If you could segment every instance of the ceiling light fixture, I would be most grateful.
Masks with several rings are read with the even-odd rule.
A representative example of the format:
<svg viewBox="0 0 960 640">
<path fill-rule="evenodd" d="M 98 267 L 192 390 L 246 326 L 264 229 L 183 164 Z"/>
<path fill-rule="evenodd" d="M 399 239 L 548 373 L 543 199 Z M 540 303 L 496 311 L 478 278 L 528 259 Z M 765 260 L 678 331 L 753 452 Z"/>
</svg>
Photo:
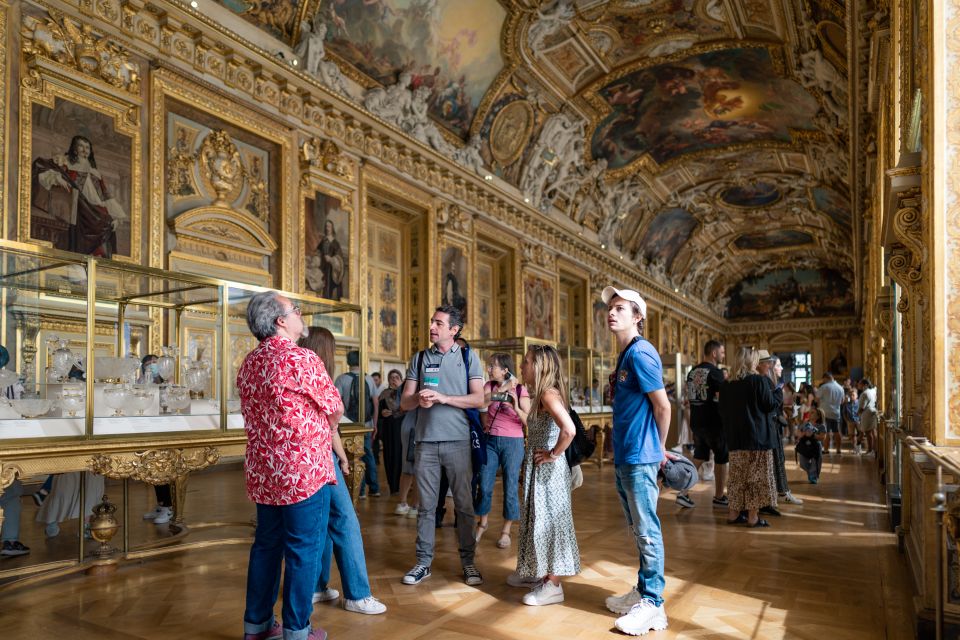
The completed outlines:
<svg viewBox="0 0 960 640">
<path fill-rule="evenodd" d="M 601 248 L 604 249 L 606 249 L 606 245 L 605 244 L 601 244 Z"/>
<path fill-rule="evenodd" d="M 298 59 L 295 58 L 291 60 L 291 64 L 296 67 L 299 63 Z"/>
<path fill-rule="evenodd" d="M 493 176 L 489 174 L 486 174 L 484 178 L 485 180 L 490 181 L 493 179 Z"/>
<path fill-rule="evenodd" d="M 197 1 L 198 0 L 191 0 L 190 5 L 193 9 L 197 9 L 199 5 Z"/>
</svg>

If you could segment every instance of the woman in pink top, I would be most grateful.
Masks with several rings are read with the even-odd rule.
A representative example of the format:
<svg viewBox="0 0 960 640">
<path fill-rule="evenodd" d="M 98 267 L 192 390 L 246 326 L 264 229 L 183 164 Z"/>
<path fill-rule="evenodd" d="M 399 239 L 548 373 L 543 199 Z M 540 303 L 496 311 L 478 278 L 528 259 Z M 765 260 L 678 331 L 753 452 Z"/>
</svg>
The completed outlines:
<svg viewBox="0 0 960 640">
<path fill-rule="evenodd" d="M 476 538 L 478 542 L 488 526 L 488 515 L 491 509 L 492 495 L 498 469 L 502 469 L 504 493 L 503 508 L 504 523 L 497 544 L 498 548 L 507 548 L 511 545 L 510 534 L 512 523 L 519 518 L 518 486 L 520 469 L 524 455 L 524 430 L 530 406 L 530 400 L 528 391 L 511 371 L 512 357 L 505 353 L 494 353 L 488 361 L 488 373 L 490 380 L 484 387 L 487 411 L 484 415 L 484 424 L 487 435 L 487 461 L 480 473 L 481 498 L 476 511 L 479 518 L 476 527 Z"/>
</svg>

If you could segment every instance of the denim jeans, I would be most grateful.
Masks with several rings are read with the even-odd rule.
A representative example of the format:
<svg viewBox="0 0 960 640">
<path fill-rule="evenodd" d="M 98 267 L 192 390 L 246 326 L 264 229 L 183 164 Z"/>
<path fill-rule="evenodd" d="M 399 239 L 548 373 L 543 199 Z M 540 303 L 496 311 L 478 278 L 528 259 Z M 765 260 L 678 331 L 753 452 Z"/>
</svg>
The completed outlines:
<svg viewBox="0 0 960 640">
<path fill-rule="evenodd" d="M 334 453 L 334 461 L 338 486 L 331 487 L 328 534 L 322 557 L 320 573 L 316 591 L 321 592 L 327 588 L 330 576 L 332 555 L 335 555 L 345 599 L 360 600 L 372 596 L 365 561 L 365 556 L 360 526 L 350 494 L 342 474 L 337 457 Z"/>
<path fill-rule="evenodd" d="M 662 594 L 665 586 L 664 569 L 665 554 L 660 522 L 656 512 L 659 490 L 657 483 L 658 462 L 648 464 L 630 464 L 616 465 L 616 487 L 627 522 L 635 538 L 639 553 L 640 565 L 637 587 L 642 597 L 651 601 L 658 606 L 663 602 Z"/>
<path fill-rule="evenodd" d="M 367 489 L 369 488 L 370 493 L 376 494 L 380 493 L 378 478 L 377 460 L 373 453 L 371 432 L 364 433 L 364 452 L 362 459 L 366 467 L 363 480 L 360 490 L 360 495 L 366 495 Z"/>
<path fill-rule="evenodd" d="M 257 504 L 257 526 L 249 560 L 244 618 L 244 633 L 259 633 L 270 629 L 274 621 L 273 609 L 280 585 L 281 567 L 285 562 L 282 614 L 284 640 L 305 640 L 309 634 L 313 591 L 319 572 L 320 557 L 326 541 L 330 501 L 332 485 L 325 485 L 309 498 L 298 503 L 281 506 Z"/>
<path fill-rule="evenodd" d="M 488 515 L 491 509 L 493 490 L 498 469 L 503 469 L 502 477 L 504 497 L 503 506 L 503 519 L 514 521 L 519 520 L 519 509 L 518 486 L 520 469 L 524 456 L 524 437 L 487 436 L 487 463 L 482 467 L 480 476 L 481 488 L 481 498 L 476 510 L 478 516 Z"/>
<path fill-rule="evenodd" d="M 7 541 L 12 542 L 19 540 L 20 536 L 20 526 L 22 506 L 20 499 L 23 494 L 23 487 L 21 482 L 17 479 L 3 491 L 3 495 L 0 498 L 0 506 L 3 510 L 3 523 L 0 529 L 0 539 L 5 542 Z"/>
</svg>

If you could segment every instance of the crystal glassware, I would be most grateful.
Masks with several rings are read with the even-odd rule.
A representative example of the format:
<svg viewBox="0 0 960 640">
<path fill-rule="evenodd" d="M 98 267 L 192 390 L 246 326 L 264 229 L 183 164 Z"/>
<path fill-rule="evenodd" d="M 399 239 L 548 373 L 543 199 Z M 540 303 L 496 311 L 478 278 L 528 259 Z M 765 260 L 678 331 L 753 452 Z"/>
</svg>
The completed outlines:
<svg viewBox="0 0 960 640">
<path fill-rule="evenodd" d="M 144 416 L 144 411 L 151 407 L 155 397 L 155 390 L 143 385 L 135 385 L 131 390 L 128 396 L 127 402 L 127 406 L 133 410 L 137 411 L 137 415 Z"/>
<path fill-rule="evenodd" d="M 104 388 L 103 394 L 106 405 L 114 410 L 113 416 L 122 416 L 124 407 L 127 401 L 130 391 L 125 385 L 111 385 Z"/>
<path fill-rule="evenodd" d="M 190 390 L 184 386 L 178 385 L 171 385 L 166 389 L 167 403 L 168 408 L 178 414 L 181 414 L 183 410 L 190 406 Z"/>
<path fill-rule="evenodd" d="M 85 389 L 79 386 L 69 387 L 65 385 L 60 395 L 60 404 L 62 408 L 68 412 L 69 417 L 76 417 L 77 412 L 84 410 L 86 399 Z"/>
</svg>

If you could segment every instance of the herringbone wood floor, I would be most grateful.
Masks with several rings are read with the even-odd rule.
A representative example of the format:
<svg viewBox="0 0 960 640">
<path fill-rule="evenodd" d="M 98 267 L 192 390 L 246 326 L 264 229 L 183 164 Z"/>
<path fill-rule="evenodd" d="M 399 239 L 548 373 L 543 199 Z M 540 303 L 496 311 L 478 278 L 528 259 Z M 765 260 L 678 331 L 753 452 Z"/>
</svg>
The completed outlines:
<svg viewBox="0 0 960 640">
<path fill-rule="evenodd" d="M 722 524 L 726 514 L 708 507 L 712 490 L 703 482 L 693 496 L 699 506 L 687 511 L 674 506 L 674 492 L 664 492 L 659 503 L 666 544 L 668 630 L 647 636 L 653 638 L 754 639 L 910 639 L 910 580 L 888 525 L 872 460 L 833 455 L 818 486 L 807 484 L 792 464 L 789 471 L 795 493 L 806 500 L 803 506 L 781 505 L 784 513 L 768 530 L 748 530 Z M 612 638 L 614 616 L 603 608 L 604 597 L 627 590 L 636 578 L 636 550 L 626 531 L 613 486 L 612 467 L 585 469 L 585 485 L 575 493 L 575 521 L 583 558 L 583 574 L 565 582 L 566 602 L 538 609 L 520 604 L 523 591 L 505 586 L 504 579 L 515 567 L 516 540 L 509 551 L 494 547 L 500 523 L 499 502 L 495 503 L 490 529 L 478 548 L 477 563 L 486 581 L 479 589 L 465 586 L 460 578 L 454 528 L 438 531 L 438 553 L 432 578 L 417 587 L 402 586 L 399 578 L 412 564 L 415 521 L 391 515 L 396 500 L 384 497 L 362 501 L 359 507 L 373 592 L 390 608 L 383 616 L 363 616 L 326 604 L 316 605 L 312 622 L 327 629 L 331 638 L 400 640 L 589 638 Z M 125 565 L 107 577 L 69 576 L 55 581 L 0 592 L 0 637 L 12 639 L 99 639 L 188 638 L 232 639 L 241 637 L 247 547 L 231 546 L 177 553 Z M 246 520 L 253 512 L 244 497 L 241 471 L 232 468 L 199 475 L 192 480 L 187 511 L 189 521 Z M 24 540 L 34 551 L 30 557 L 0 563 L 1 568 L 68 555 L 75 528 L 65 527 L 60 538 L 45 542 L 28 498 L 24 499 Z M 134 516 L 150 507 L 152 494 L 138 487 L 131 493 Z M 131 519 L 132 541 L 159 537 L 153 526 Z M 212 536 L 212 531 L 197 531 L 189 539 Z M 242 529 L 233 527 L 228 535 L 249 535 Z"/>
</svg>

